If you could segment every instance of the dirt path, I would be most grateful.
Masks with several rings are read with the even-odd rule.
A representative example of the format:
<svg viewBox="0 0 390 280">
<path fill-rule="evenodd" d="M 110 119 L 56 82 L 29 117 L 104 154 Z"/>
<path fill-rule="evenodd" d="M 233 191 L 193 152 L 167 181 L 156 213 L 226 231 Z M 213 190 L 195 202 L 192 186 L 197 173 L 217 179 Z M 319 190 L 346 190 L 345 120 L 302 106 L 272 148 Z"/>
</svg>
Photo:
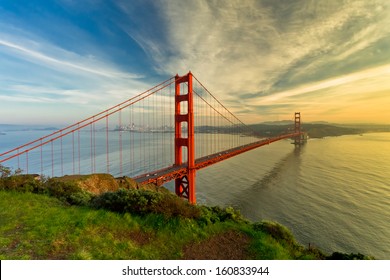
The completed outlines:
<svg viewBox="0 0 390 280">
<path fill-rule="evenodd" d="M 250 258 L 247 251 L 247 247 L 250 241 L 250 238 L 242 233 L 232 230 L 216 235 L 210 238 L 199 243 L 195 243 L 185 246 L 183 252 L 184 254 L 183 259 L 196 260 L 212 259 L 217 260 L 227 260 L 242 259 L 246 259 Z"/>
</svg>

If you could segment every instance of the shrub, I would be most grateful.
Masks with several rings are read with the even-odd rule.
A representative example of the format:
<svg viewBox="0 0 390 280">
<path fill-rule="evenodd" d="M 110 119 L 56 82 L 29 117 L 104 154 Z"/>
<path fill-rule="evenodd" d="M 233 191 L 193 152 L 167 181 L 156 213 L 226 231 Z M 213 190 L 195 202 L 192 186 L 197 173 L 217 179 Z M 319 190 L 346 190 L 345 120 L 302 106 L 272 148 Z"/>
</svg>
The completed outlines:
<svg viewBox="0 0 390 280">
<path fill-rule="evenodd" d="M 93 195 L 85 191 L 78 186 L 72 182 L 62 182 L 54 179 L 50 179 L 46 182 L 47 190 L 48 194 L 66 202 L 73 205 L 83 205 L 85 206 L 89 204 L 93 196 Z"/>
<path fill-rule="evenodd" d="M 215 223 L 219 221 L 218 217 L 211 211 L 210 207 L 203 206 L 201 207 L 200 208 L 200 216 L 198 219 L 198 223 L 206 225 Z"/>
<path fill-rule="evenodd" d="M 257 231 L 261 231 L 270 234 L 275 240 L 279 241 L 283 241 L 287 243 L 288 244 L 292 245 L 296 244 L 296 242 L 291 232 L 285 227 L 277 223 L 269 221 L 261 221 L 263 222 L 253 224 L 253 229 Z"/>
<path fill-rule="evenodd" d="M 333 255 L 327 257 L 326 259 L 329 260 L 372 260 L 373 258 L 362 254 L 360 253 L 353 253 L 349 254 L 337 252 L 335 252 L 331 254 Z"/>
<path fill-rule="evenodd" d="M 201 214 L 199 207 L 191 204 L 187 201 L 182 199 L 171 193 L 161 193 L 161 199 L 155 208 L 158 213 L 162 213 L 166 217 L 176 217 L 176 216 L 185 218 L 194 219 L 198 219 Z"/>
<path fill-rule="evenodd" d="M 97 208 L 102 208 L 121 213 L 129 212 L 142 215 L 151 213 L 162 214 L 166 217 L 178 216 L 188 218 L 195 218 L 199 217 L 200 211 L 196 206 L 191 205 L 187 202 L 182 200 L 174 195 L 169 193 L 163 193 L 154 191 L 138 189 L 122 189 L 115 192 L 110 192 L 104 193 L 94 198 L 92 202 L 92 205 Z"/>
<path fill-rule="evenodd" d="M 11 174 L 11 169 L 8 167 L 6 167 L 0 164 L 0 178 L 5 178 L 10 176 Z"/>
<path fill-rule="evenodd" d="M 35 175 L 14 175 L 6 177 L 0 179 L 0 189 L 17 191 L 22 192 L 43 193 L 44 191 L 44 187 L 42 181 L 35 178 Z"/>
<path fill-rule="evenodd" d="M 98 196 L 92 201 L 92 205 L 98 208 L 102 208 L 121 213 L 127 212 L 138 213 L 143 214 L 149 212 L 153 212 L 153 206 L 159 202 L 159 193 L 155 192 L 150 192 L 133 190 L 128 190 L 120 189 L 119 191 L 113 192 L 107 192 L 102 194 Z"/>
<path fill-rule="evenodd" d="M 224 209 L 217 206 L 211 207 L 206 206 L 202 206 L 201 209 L 201 214 L 198 220 L 201 223 L 207 224 L 220 222 L 224 222 L 229 220 L 237 222 L 240 222 L 245 221 L 240 212 L 231 207 L 228 207 Z"/>
</svg>

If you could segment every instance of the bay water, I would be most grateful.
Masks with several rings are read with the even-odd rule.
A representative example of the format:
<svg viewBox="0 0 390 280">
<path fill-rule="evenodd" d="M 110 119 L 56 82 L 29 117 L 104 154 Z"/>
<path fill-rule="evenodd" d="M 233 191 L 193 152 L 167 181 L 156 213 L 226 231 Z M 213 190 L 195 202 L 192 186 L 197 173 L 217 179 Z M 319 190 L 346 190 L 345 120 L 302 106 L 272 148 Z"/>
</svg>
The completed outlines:
<svg viewBox="0 0 390 280">
<path fill-rule="evenodd" d="M 360 135 L 350 135 L 309 140 L 307 144 L 297 148 L 288 141 L 280 141 L 234 158 L 198 172 L 197 181 L 198 185 L 198 201 L 210 205 L 230 205 L 239 209 L 244 216 L 253 221 L 266 220 L 276 221 L 288 227 L 300 243 L 306 246 L 310 244 L 328 253 L 338 251 L 347 253 L 358 252 L 373 256 L 378 259 L 390 259 L 390 133 L 375 133 Z"/>
</svg>

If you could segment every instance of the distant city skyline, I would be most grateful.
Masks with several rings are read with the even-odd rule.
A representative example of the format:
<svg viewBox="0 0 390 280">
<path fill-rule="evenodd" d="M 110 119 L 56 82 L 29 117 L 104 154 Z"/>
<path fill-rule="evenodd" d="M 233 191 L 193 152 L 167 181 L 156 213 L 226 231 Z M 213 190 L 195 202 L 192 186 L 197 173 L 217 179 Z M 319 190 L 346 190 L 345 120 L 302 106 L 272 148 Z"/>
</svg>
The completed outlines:
<svg viewBox="0 0 390 280">
<path fill-rule="evenodd" d="M 0 5 L 0 123 L 21 124 L 63 125 L 76 122 L 129 98 L 176 74 L 182 75 L 191 70 L 202 83 L 228 108 L 247 124 L 269 121 L 290 120 L 295 112 L 301 112 L 303 122 L 326 121 L 337 123 L 390 123 L 390 3 L 386 0 L 361 1 L 351 0 L 316 1 L 312 0 L 289 1 L 275 0 L 211 1 L 185 1 L 175 0 L 159 1 L 145 0 L 123 1 L 74 1 L 68 0 L 40 1 L 3 0 Z"/>
</svg>

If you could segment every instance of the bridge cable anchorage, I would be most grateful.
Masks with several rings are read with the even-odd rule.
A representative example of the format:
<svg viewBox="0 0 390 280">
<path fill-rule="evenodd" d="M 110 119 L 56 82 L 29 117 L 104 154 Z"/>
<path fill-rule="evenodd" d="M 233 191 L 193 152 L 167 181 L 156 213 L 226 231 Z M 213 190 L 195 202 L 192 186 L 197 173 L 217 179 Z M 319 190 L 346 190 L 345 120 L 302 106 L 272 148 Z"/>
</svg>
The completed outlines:
<svg viewBox="0 0 390 280">
<path fill-rule="evenodd" d="M 184 76 L 176 75 L 149 89 L 101 112 L 33 141 L 1 153 L 0 164 L 6 164 L 13 168 L 21 169 L 25 172 L 38 173 L 42 175 L 59 176 L 75 174 L 106 173 L 121 177 L 126 176 L 134 178 L 139 183 L 144 184 L 153 183 L 159 185 L 174 181 L 175 193 L 181 197 L 188 199 L 190 203 L 196 203 L 196 171 L 226 159 L 282 139 L 293 138 L 295 143 L 303 140 L 300 113 L 296 113 L 293 132 L 284 133 L 278 136 L 262 138 L 249 126 L 244 123 L 218 100 L 190 71 Z"/>
</svg>

